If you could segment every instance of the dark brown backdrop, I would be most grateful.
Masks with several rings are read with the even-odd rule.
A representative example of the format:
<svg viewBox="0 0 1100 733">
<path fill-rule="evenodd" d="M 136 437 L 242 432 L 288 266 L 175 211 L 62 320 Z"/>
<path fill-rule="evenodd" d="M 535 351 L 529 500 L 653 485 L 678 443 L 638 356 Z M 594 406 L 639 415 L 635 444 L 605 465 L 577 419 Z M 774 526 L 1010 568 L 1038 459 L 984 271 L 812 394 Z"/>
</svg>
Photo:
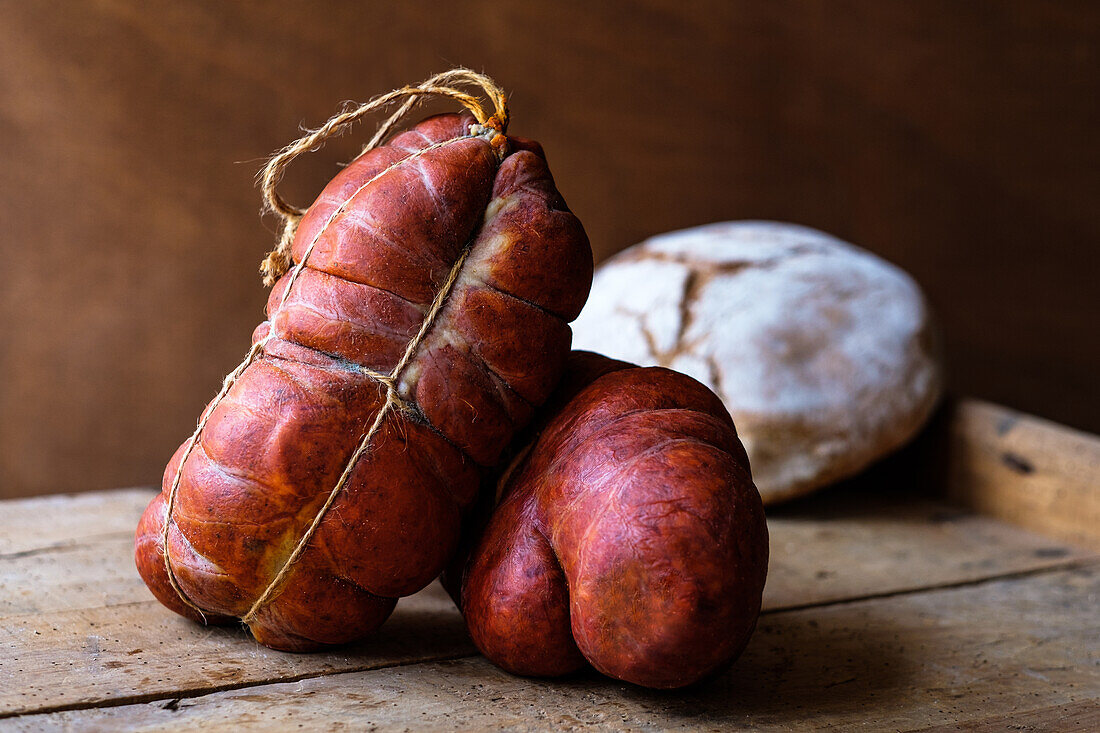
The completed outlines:
<svg viewBox="0 0 1100 733">
<path fill-rule="evenodd" d="M 655 232 L 723 219 L 775 218 L 813 225 L 868 247 L 911 271 L 925 287 L 944 322 L 953 388 L 1100 431 L 1098 249 L 1100 242 L 1100 6 L 1091 2 L 728 2 L 364 3 L 90 2 L 26 3 L 0 1 L 0 176 L 4 275 L 0 289 L 0 496 L 155 483 L 173 448 L 190 432 L 200 408 L 243 354 L 265 298 L 255 268 L 273 236 L 260 219 L 253 177 L 265 155 L 327 117 L 342 99 L 361 99 L 459 63 L 486 70 L 512 91 L 513 131 L 544 141 L 561 188 L 590 231 L 599 259 Z M 305 203 L 354 147 L 351 140 L 295 167 L 286 191 Z"/>
</svg>

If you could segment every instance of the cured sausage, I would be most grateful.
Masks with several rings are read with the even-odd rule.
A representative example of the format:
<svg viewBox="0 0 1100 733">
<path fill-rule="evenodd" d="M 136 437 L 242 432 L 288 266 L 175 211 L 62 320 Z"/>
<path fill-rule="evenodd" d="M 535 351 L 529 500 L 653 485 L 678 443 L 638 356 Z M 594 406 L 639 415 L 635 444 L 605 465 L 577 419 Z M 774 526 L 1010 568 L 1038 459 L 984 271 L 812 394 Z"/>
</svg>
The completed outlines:
<svg viewBox="0 0 1100 733">
<path fill-rule="evenodd" d="M 767 570 L 768 537 L 760 495 L 753 484 L 746 453 L 720 400 L 706 387 L 686 376 L 664 368 L 641 368 L 586 352 L 573 352 L 561 389 L 549 404 L 540 435 L 501 478 L 500 499 L 462 574 L 459 602 L 475 645 L 492 661 L 515 674 L 545 676 L 565 674 L 589 664 L 608 676 L 649 687 L 672 688 L 691 684 L 723 668 L 741 653 L 756 625 Z"/>
<path fill-rule="evenodd" d="M 478 124 L 468 113 L 433 116 L 356 159 L 329 183 L 298 224 L 291 252 L 296 266 L 275 284 L 249 356 L 203 414 L 197 434 L 180 446 L 165 470 L 163 488 L 142 516 L 136 539 L 136 566 L 156 597 L 178 614 L 217 624 L 243 619 L 258 641 L 279 649 L 301 651 L 360 638 L 380 626 L 401 596 L 416 592 L 437 576 L 456 546 L 462 514 L 475 497 L 481 475 L 550 393 L 560 376 L 570 345 L 569 323 L 582 307 L 591 281 L 592 257 L 585 231 L 559 195 L 539 145 Z"/>
</svg>

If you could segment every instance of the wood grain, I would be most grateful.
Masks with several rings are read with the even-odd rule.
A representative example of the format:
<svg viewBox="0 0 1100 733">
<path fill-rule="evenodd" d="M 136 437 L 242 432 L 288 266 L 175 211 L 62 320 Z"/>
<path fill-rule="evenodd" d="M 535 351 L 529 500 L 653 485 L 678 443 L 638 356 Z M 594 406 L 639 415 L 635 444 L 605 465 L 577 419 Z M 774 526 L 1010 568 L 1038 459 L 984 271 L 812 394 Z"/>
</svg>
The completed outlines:
<svg viewBox="0 0 1100 733">
<path fill-rule="evenodd" d="M 132 532 L 113 536 L 104 536 L 78 543 L 60 543 L 56 546 L 9 555 L 0 555 L 0 619 L 9 616 L 50 613 L 81 608 L 113 606 L 147 600 L 150 595 L 134 566 Z"/>
<path fill-rule="evenodd" d="M 769 518 L 771 557 L 763 608 L 771 610 L 961 583 L 1002 575 L 1060 566 L 1097 556 L 1096 552 L 1017 530 L 996 521 L 939 502 L 920 499 L 907 492 L 881 492 L 857 483 L 799 503 L 774 508 Z M 154 491 L 137 489 L 120 492 L 100 492 L 72 497 L 75 511 L 57 512 L 63 501 L 52 497 L 3 503 L 19 521 L 7 539 L 34 538 L 33 548 L 0 554 L 0 617 L 61 612 L 149 601 L 150 596 L 134 569 L 132 529 Z M 70 535 L 74 528 L 54 518 L 59 514 L 82 518 L 79 526 L 126 527 L 85 537 Z M 154 603 L 151 614 L 161 612 Z"/>
<path fill-rule="evenodd" d="M 68 726 L 99 731 L 170 727 L 174 730 L 256 730 L 276 727 L 401 729 L 427 727 L 469 730 L 543 730 L 595 726 L 602 730 L 726 729 L 783 730 L 872 727 L 879 730 L 909 730 L 933 725 L 956 726 L 970 720 L 1031 721 L 1061 729 L 1059 713 L 1067 709 L 1078 722 L 1094 718 L 1092 704 L 1100 695 L 1100 630 L 1093 600 L 1100 591 L 1100 567 L 1089 568 L 938 591 L 775 614 L 765 617 L 744 656 L 729 672 L 704 685 L 676 693 L 659 693 L 622 685 L 590 673 L 561 680 L 530 680 L 507 675 L 480 657 L 320 677 L 138 705 L 30 716 L 9 721 L 11 730 L 57 730 Z"/>
<path fill-rule="evenodd" d="M 16 501 L 7 501 L 0 504 L 3 508 L 0 518 L 0 556 L 9 556 L 21 553 L 49 551 L 96 539 L 117 537 L 128 533 L 132 539 L 137 520 L 153 495 L 149 488 L 72 495 L 59 495 Z"/>
<path fill-rule="evenodd" d="M 946 725 L 921 728 L 922 733 L 951 733 L 959 731 L 971 731 L 981 733 L 1000 733 L 1007 730 L 1023 733 L 1038 733 L 1055 729 L 1061 733 L 1094 733 L 1100 729 L 1100 699 L 1096 698 L 1026 711 L 1015 711 L 1008 714 L 979 718 Z"/>
<path fill-rule="evenodd" d="M 279 652 L 260 646 L 241 628 L 204 628 L 167 611 L 154 600 L 104 607 L 6 617 L 0 624 L 0 717 L 47 708 L 83 707 L 112 702 L 154 699 L 260 683 L 463 656 L 475 653 L 461 619 L 450 600 L 437 584 L 402 601 L 386 625 L 372 639 L 327 653 L 297 654 Z"/>
<path fill-rule="evenodd" d="M 239 629 L 202 628 L 172 614 L 151 598 L 133 569 L 131 534 L 118 528 L 134 526 L 152 490 L 128 491 L 0 502 L 0 532 L 25 549 L 0 556 L 0 716 L 55 709 L 190 696 L 214 690 L 474 654 L 459 614 L 437 586 L 401 602 L 394 616 L 371 641 L 322 655 L 286 655 L 259 647 Z M 900 491 L 881 491 L 881 485 L 856 483 L 832 494 L 789 505 L 768 518 L 773 550 L 764 608 L 769 612 L 976 582 L 1000 576 L 1025 574 L 1093 561 L 1097 555 Z M 93 527 L 109 531 L 66 540 L 68 534 Z M 69 501 L 80 511 L 65 508 Z"/>
<path fill-rule="evenodd" d="M 5 205 L 4 284 L 0 295 L 0 496 L 155 484 L 168 458 L 244 351 L 265 299 L 255 267 L 273 241 L 273 222 L 261 223 L 253 177 L 263 157 L 297 136 L 299 124 L 318 125 L 345 99 L 362 99 L 458 63 L 486 70 L 510 89 L 515 132 L 544 141 L 560 188 L 589 230 L 599 258 L 661 231 L 732 218 L 774 218 L 816 226 L 876 251 L 915 274 L 942 318 L 953 384 L 959 392 L 982 396 L 1100 432 L 1099 339 L 1090 338 L 1100 317 L 1094 282 L 1100 263 L 1100 151 L 1094 131 L 1100 127 L 1100 5 L 1087 1 L 981 3 L 782 0 L 765 4 L 740 0 L 421 4 L 411 3 L 269 2 L 75 0 L 61 4 L 0 1 L 0 198 Z M 370 130 L 295 165 L 284 186 L 292 202 L 307 203 Z"/>
<path fill-rule="evenodd" d="M 947 462 L 947 494 L 950 499 L 985 515 L 1002 519 L 1069 542 L 1100 549 L 1100 438 L 988 403 L 965 401 L 958 405 L 950 420 Z"/>
</svg>

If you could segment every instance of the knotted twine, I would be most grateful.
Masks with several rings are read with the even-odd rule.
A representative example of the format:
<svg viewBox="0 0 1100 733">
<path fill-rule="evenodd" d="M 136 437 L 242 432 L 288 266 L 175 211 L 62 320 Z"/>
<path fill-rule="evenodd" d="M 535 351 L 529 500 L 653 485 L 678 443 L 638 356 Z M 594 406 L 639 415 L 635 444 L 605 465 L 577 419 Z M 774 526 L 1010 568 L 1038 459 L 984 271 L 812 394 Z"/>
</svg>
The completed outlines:
<svg viewBox="0 0 1100 733">
<path fill-rule="evenodd" d="M 458 68 L 435 75 L 418 85 L 394 90 L 332 117 L 324 124 L 276 153 L 267 163 L 260 177 L 266 209 L 284 219 L 279 242 L 260 265 L 265 285 L 270 286 L 290 270 L 293 261 L 291 251 L 298 225 L 306 210 L 286 202 L 276 189 L 290 163 L 301 154 L 318 150 L 327 140 L 368 114 L 403 100 L 402 104 L 383 122 L 359 155 L 365 154 L 385 141 L 397 125 L 425 98 L 436 96 L 455 100 L 473 114 L 478 124 L 470 126 L 469 134 L 435 143 L 398 160 L 360 186 L 337 207 L 314 236 L 292 272 L 279 304 L 281 308 L 321 236 L 361 192 L 390 171 L 433 150 L 473 137 L 486 137 L 502 157 L 505 153 L 505 133 L 508 121 L 507 101 L 503 91 L 488 77 L 468 69 Z M 410 409 L 398 395 L 397 382 L 429 331 L 451 292 L 470 250 L 468 242 L 437 293 L 416 334 L 409 342 L 400 360 L 388 374 L 364 368 L 359 370 L 385 387 L 386 396 L 382 406 L 345 465 L 340 477 L 311 523 L 277 573 L 241 620 L 245 625 L 277 594 L 294 564 L 298 561 L 327 512 L 343 489 L 358 461 L 369 448 L 372 439 L 391 409 L 405 411 Z M 184 603 L 206 620 L 205 612 L 181 588 L 172 567 L 169 549 L 169 537 L 173 510 L 185 464 L 198 442 L 210 416 L 246 369 L 263 353 L 265 344 L 275 336 L 270 332 L 252 346 L 242 362 L 226 376 L 219 392 L 200 418 L 179 463 L 169 491 L 162 534 L 163 559 L 170 585 Z M 477 97 L 461 90 L 456 85 L 478 87 L 493 104 L 491 116 Z"/>
</svg>

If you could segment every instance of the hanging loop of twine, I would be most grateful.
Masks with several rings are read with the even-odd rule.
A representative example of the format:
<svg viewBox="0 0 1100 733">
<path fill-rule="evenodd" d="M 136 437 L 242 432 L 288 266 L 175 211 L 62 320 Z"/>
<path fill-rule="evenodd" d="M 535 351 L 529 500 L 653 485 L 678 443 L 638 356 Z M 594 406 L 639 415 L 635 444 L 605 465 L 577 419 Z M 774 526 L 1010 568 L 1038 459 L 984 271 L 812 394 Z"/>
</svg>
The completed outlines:
<svg viewBox="0 0 1100 733">
<path fill-rule="evenodd" d="M 291 249 L 298 225 L 306 210 L 289 203 L 278 193 L 277 186 L 291 162 L 301 154 L 318 150 L 330 138 L 336 136 L 368 114 L 404 99 L 403 103 L 384 121 L 359 155 L 365 154 L 382 143 L 399 123 L 425 98 L 435 96 L 454 99 L 472 113 L 480 126 L 493 129 L 502 134 L 506 132 L 509 116 L 506 97 L 501 88 L 489 77 L 469 69 L 457 68 L 436 75 L 415 86 L 404 86 L 333 116 L 326 123 L 285 147 L 270 159 L 260 175 L 265 210 L 274 213 L 284 221 L 278 243 L 261 264 L 265 285 L 270 286 L 292 267 Z M 492 104 L 492 112 L 488 111 L 479 98 L 461 90 L 459 86 L 472 86 L 480 89 Z"/>
</svg>

